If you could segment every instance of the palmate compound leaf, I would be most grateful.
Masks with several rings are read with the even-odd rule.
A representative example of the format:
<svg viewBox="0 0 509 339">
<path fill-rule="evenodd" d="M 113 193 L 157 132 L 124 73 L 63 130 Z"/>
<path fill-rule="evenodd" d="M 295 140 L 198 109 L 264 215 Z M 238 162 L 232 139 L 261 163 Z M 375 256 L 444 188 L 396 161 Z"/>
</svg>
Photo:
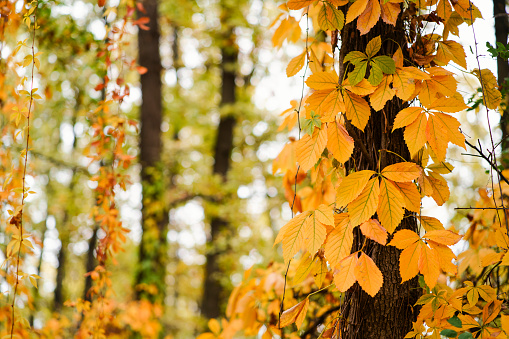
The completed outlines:
<svg viewBox="0 0 509 339">
<path fill-rule="evenodd" d="M 380 183 L 380 197 L 377 209 L 378 220 L 391 235 L 402 221 L 404 214 L 404 200 L 399 190 L 393 183 L 383 177 Z"/>
<path fill-rule="evenodd" d="M 359 284 L 365 292 L 367 292 L 370 296 L 374 297 L 383 285 L 383 276 L 381 272 L 372 259 L 367 255 L 362 251 L 354 270 L 355 277 Z"/>
<path fill-rule="evenodd" d="M 417 164 L 410 162 L 402 162 L 387 166 L 381 172 L 382 176 L 390 180 L 397 182 L 409 182 L 418 178 L 420 174 L 420 168 Z"/>
<path fill-rule="evenodd" d="M 341 292 L 345 292 L 355 283 L 356 279 L 355 275 L 354 270 L 358 263 L 358 256 L 357 252 L 352 254 L 340 261 L 336 268 L 333 272 L 334 276 L 334 283 L 337 289 Z"/>
<path fill-rule="evenodd" d="M 337 161 L 341 163 L 345 163 L 350 157 L 353 151 L 354 147 L 354 140 L 348 133 L 342 124 L 336 121 L 327 124 L 327 130 L 327 149 L 331 152 L 333 156 Z"/>
<path fill-rule="evenodd" d="M 309 210 L 298 215 L 293 218 L 286 224 L 281 228 L 275 240 L 274 245 L 279 244 L 277 243 L 282 242 L 283 250 L 283 258 L 287 264 L 291 258 L 305 246 L 304 239 L 304 230 L 306 221 L 311 213 Z"/>
<path fill-rule="evenodd" d="M 295 323 L 298 329 L 301 327 L 306 315 L 309 304 L 309 298 L 306 299 L 297 304 L 289 309 L 285 311 L 281 314 L 280 323 L 280 327 L 284 327 L 289 325 Z"/>
<path fill-rule="evenodd" d="M 377 178 L 372 178 L 374 179 L 370 179 L 363 190 L 357 198 L 348 204 L 348 210 L 350 217 L 351 223 L 355 226 L 359 225 L 367 220 L 376 212 L 379 201 L 380 191 L 380 186 Z"/>
<path fill-rule="evenodd" d="M 286 71 L 287 77 L 291 77 L 298 73 L 303 67 L 305 63 L 306 57 L 306 52 L 304 51 L 303 53 L 293 58 L 289 63 L 286 69 Z"/>
<path fill-rule="evenodd" d="M 376 172 L 369 170 L 363 170 L 361 171 L 355 172 L 349 175 L 342 180 L 337 190 L 336 199 L 336 203 L 338 206 L 345 207 L 356 198 L 360 195 L 366 185 L 371 177 Z"/>
<path fill-rule="evenodd" d="M 353 241 L 353 227 L 346 213 L 336 214 L 334 219 L 338 221 L 334 230 L 328 234 L 324 248 L 325 253 L 324 254 L 332 268 L 338 266 L 341 261 L 350 254 Z"/>
<path fill-rule="evenodd" d="M 324 128 L 321 129 L 315 128 L 312 136 L 305 134 L 300 140 L 296 142 L 296 157 L 299 164 L 302 170 L 306 172 L 314 166 L 320 157 L 327 144 L 327 130 Z"/>
<path fill-rule="evenodd" d="M 381 244 L 386 246 L 387 240 L 387 236 L 388 236 L 387 232 L 384 227 L 380 224 L 378 220 L 374 219 L 370 219 L 360 225 L 360 229 L 364 236 Z"/>
</svg>

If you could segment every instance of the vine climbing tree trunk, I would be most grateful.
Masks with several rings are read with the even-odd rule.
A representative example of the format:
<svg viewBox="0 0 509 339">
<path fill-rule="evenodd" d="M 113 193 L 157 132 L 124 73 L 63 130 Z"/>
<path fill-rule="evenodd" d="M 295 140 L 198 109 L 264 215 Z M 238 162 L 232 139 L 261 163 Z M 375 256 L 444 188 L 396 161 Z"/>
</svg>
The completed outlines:
<svg viewBox="0 0 509 339">
<path fill-rule="evenodd" d="M 360 250 L 365 240 L 367 243 L 363 251 L 372 258 L 383 274 L 383 286 L 374 298 L 365 293 L 357 283 L 347 291 L 343 305 L 342 338 L 354 339 L 385 338 L 403 338 L 412 328 L 412 322 L 416 319 L 417 313 L 411 310 L 420 295 L 417 277 L 402 284 L 399 269 L 399 256 L 401 251 L 392 246 L 384 246 L 365 238 L 357 227 L 354 232 L 353 252 Z M 381 170 L 388 165 L 411 159 L 401 129 L 391 132 L 394 118 L 401 109 L 409 106 L 399 98 L 395 97 L 388 101 L 383 109 L 377 112 L 372 109 L 368 124 L 363 132 L 347 122 L 346 127 L 355 140 L 356 146 L 364 145 L 366 147 L 356 147 L 351 159 L 347 165 L 348 169 L 363 170 L 378 170 L 378 163 Z M 400 17 L 395 27 L 380 20 L 367 34 L 361 35 L 357 28 L 357 20 L 345 26 L 341 34 L 340 64 L 350 51 L 365 51 L 367 43 L 376 36 L 380 36 L 382 43 L 381 55 L 393 55 L 400 46 L 406 46 L 403 24 Z M 415 217 L 407 215 L 397 229 L 405 229 L 418 230 Z M 343 79 L 351 69 L 341 69 L 339 78 Z"/>
<path fill-rule="evenodd" d="M 159 47 L 160 34 L 158 24 L 158 0 L 147 0 L 143 2 L 145 13 L 138 12 L 138 17 L 145 17 L 149 19 L 148 30 L 140 29 L 138 35 L 139 59 L 139 65 L 146 68 L 146 73 L 141 75 L 142 102 L 140 116 L 141 127 L 140 136 L 140 154 L 142 189 L 142 236 L 139 253 L 139 268 L 136 280 L 137 289 L 136 294 L 137 300 L 142 298 L 163 304 L 165 292 L 165 285 L 167 246 L 166 236 L 167 232 L 168 216 L 167 207 L 164 202 L 165 181 L 162 167 L 160 162 L 162 150 L 161 130 L 162 116 L 161 72 L 162 68 Z"/>
<path fill-rule="evenodd" d="M 217 240 L 221 233 L 229 228 L 229 222 L 224 218 L 219 216 L 215 216 L 211 218 L 210 227 L 210 235 L 208 241 L 209 246 L 206 256 L 207 262 L 206 262 L 202 304 L 202 314 L 207 318 L 217 318 L 221 313 L 220 304 L 225 297 L 220 278 L 223 275 L 219 266 L 219 260 L 222 253 L 226 250 L 217 246 Z M 234 104 L 236 100 L 235 89 L 236 67 L 238 54 L 233 33 L 233 28 L 229 29 L 226 37 L 223 41 L 224 44 L 221 49 L 222 59 L 220 67 L 222 84 L 221 87 L 221 98 L 220 107 L 223 109 L 228 106 Z M 214 151 L 214 160 L 213 173 L 221 176 L 224 183 L 227 179 L 227 174 L 230 167 L 230 159 L 233 146 L 233 134 L 236 121 L 234 116 L 230 114 L 226 114 L 221 116 L 217 132 Z"/>
</svg>

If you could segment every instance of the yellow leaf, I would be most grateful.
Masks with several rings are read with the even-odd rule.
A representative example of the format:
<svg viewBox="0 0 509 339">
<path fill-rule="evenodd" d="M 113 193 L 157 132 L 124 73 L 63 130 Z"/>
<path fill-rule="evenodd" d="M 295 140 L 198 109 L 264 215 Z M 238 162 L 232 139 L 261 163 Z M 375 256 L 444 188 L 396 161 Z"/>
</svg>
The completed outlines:
<svg viewBox="0 0 509 339">
<path fill-rule="evenodd" d="M 428 244 L 430 245 L 432 249 L 436 251 L 440 267 L 443 271 L 448 273 L 452 275 L 456 275 L 458 270 L 456 265 L 451 262 L 457 258 L 450 248 L 444 245 L 436 243 L 431 240 L 427 240 Z"/>
<path fill-rule="evenodd" d="M 422 249 L 423 246 L 421 241 L 417 241 L 412 244 L 406 248 L 401 252 L 399 262 L 399 266 L 400 274 L 402 279 L 402 283 L 416 276 L 419 272 L 419 268 L 418 264 Z"/>
<path fill-rule="evenodd" d="M 369 170 L 364 170 L 362 171 L 354 172 L 343 179 L 340 184 L 337 190 L 336 199 L 336 203 L 338 206 L 345 207 L 356 198 L 360 195 L 366 185 L 371 177 L 376 172 Z"/>
<path fill-rule="evenodd" d="M 380 18 L 381 10 L 380 4 L 378 0 L 370 0 L 366 6 L 364 11 L 359 17 L 357 21 L 357 27 L 361 34 L 362 35 L 366 34 L 373 28 Z"/>
<path fill-rule="evenodd" d="M 296 272 L 293 278 L 292 283 L 293 285 L 297 285 L 301 283 L 310 273 L 313 267 L 314 262 L 311 256 L 307 255 L 303 255 L 300 260 L 300 262 L 296 270 Z"/>
<path fill-rule="evenodd" d="M 289 0 L 287 3 L 288 8 L 291 10 L 298 10 L 308 6 L 314 2 L 314 0 Z"/>
<path fill-rule="evenodd" d="M 386 3 L 382 3 L 381 6 L 381 15 L 382 19 L 385 23 L 390 24 L 394 26 L 396 25 L 396 22 L 400 12 L 401 12 L 401 8 L 399 4 L 395 3 L 388 2 Z"/>
<path fill-rule="evenodd" d="M 397 247 L 399 249 L 404 249 L 408 247 L 414 243 L 418 241 L 420 241 L 420 237 L 414 232 L 410 230 L 404 229 L 395 233 L 393 238 L 388 245 Z"/>
<path fill-rule="evenodd" d="M 444 226 L 443 225 L 437 218 L 425 216 L 421 216 L 417 218 L 421 221 L 420 222 L 423 227 L 427 232 L 435 230 L 444 230 Z"/>
<path fill-rule="evenodd" d="M 404 127 L 409 125 L 416 121 L 423 113 L 423 109 L 420 107 L 409 107 L 400 111 L 397 115 L 394 121 L 393 131 L 396 129 Z"/>
<path fill-rule="evenodd" d="M 417 119 L 405 128 L 404 134 L 404 138 L 410 153 L 413 156 L 423 147 L 426 142 L 426 133 L 427 119 L 425 114 L 420 114 Z"/>
<path fill-rule="evenodd" d="M 387 179 L 383 178 L 380 184 L 380 197 L 377 209 L 377 213 L 379 221 L 390 234 L 394 232 L 403 218 L 404 212 L 404 201 L 397 187 Z"/>
<path fill-rule="evenodd" d="M 353 241 L 353 227 L 348 218 L 344 218 L 335 228 L 333 231 L 328 234 L 324 248 L 325 252 L 325 256 L 333 268 L 337 266 L 341 261 L 350 254 L 351 248 Z"/>
<path fill-rule="evenodd" d="M 323 258 L 318 256 L 317 260 L 314 261 L 314 263 L 312 271 L 315 283 L 319 287 L 317 288 L 321 288 L 326 277 L 328 272 L 327 262 Z"/>
<path fill-rule="evenodd" d="M 358 83 L 354 86 L 352 86 L 347 77 L 347 79 L 344 80 L 343 84 L 343 88 L 351 92 L 360 96 L 363 96 L 368 95 L 374 92 L 377 87 L 370 84 L 365 78 L 363 79 Z"/>
<path fill-rule="evenodd" d="M 324 204 L 321 204 L 315 211 L 315 213 L 317 220 L 325 225 L 335 226 L 334 225 L 334 216 L 332 207 L 330 207 Z"/>
<path fill-rule="evenodd" d="M 421 254 L 419 258 L 418 267 L 419 265 L 419 271 L 423 274 L 426 285 L 431 289 L 435 286 L 440 273 L 439 264 L 438 258 L 436 252 L 425 245 L 422 246 Z"/>
<path fill-rule="evenodd" d="M 481 258 L 481 263 L 482 267 L 484 267 L 497 263 L 501 261 L 504 254 L 503 252 L 501 253 L 494 252 L 492 249 L 491 253 L 489 253 L 485 255 Z"/>
<path fill-rule="evenodd" d="M 221 327 L 218 320 L 213 318 L 208 321 L 208 326 L 212 333 L 214 333 L 216 336 L 220 334 L 221 330 Z"/>
<path fill-rule="evenodd" d="M 320 115 L 320 120 L 323 122 L 331 122 L 335 120 L 335 116 L 341 111 L 345 112 L 345 106 L 342 95 L 339 90 L 327 90 L 318 90 L 314 92 L 307 98 L 306 103 L 308 104 L 307 111 L 315 111 L 316 114 Z"/>
<path fill-rule="evenodd" d="M 291 77 L 298 73 L 303 67 L 305 63 L 306 56 L 306 52 L 304 51 L 303 53 L 297 56 L 291 60 L 286 69 L 286 71 L 287 77 Z"/>
<path fill-rule="evenodd" d="M 340 30 L 343 28 L 345 20 L 343 12 L 332 5 L 326 2 L 324 2 L 320 11 L 318 15 L 318 22 L 321 29 L 325 31 L 329 31 Z"/>
<path fill-rule="evenodd" d="M 354 270 L 358 263 L 357 253 L 354 253 L 340 261 L 337 267 L 334 271 L 334 283 L 337 289 L 341 292 L 345 292 L 355 283 L 356 279 Z"/>
<path fill-rule="evenodd" d="M 450 60 L 454 61 L 458 65 L 466 69 L 467 68 L 466 59 L 466 55 L 463 48 L 461 44 L 451 40 L 447 40 L 445 41 L 438 41 L 437 55 L 434 60 L 437 64 L 443 66 L 447 65 Z"/>
<path fill-rule="evenodd" d="M 399 190 L 403 197 L 406 209 L 410 211 L 418 213 L 420 211 L 420 207 L 421 197 L 419 192 L 415 184 L 411 182 L 399 183 L 395 181 L 395 185 Z"/>
<path fill-rule="evenodd" d="M 501 317 L 501 324 L 503 331 L 507 334 L 509 334 L 509 315 L 506 315 L 502 314 Z"/>
<path fill-rule="evenodd" d="M 391 75 L 384 75 L 383 79 L 377 88 L 370 96 L 370 100 L 371 106 L 375 111 L 379 111 L 383 109 L 387 101 L 391 100 L 394 96 L 396 92 L 390 86 L 391 82 L 392 84 L 393 76 Z"/>
<path fill-rule="evenodd" d="M 306 172 L 314 166 L 320 157 L 327 144 L 327 132 L 326 128 L 320 129 L 315 128 L 312 137 L 307 134 L 302 137 L 302 139 L 296 142 L 296 157 L 299 164 L 302 170 Z"/>
<path fill-rule="evenodd" d="M 465 141 L 465 136 L 461 133 L 459 129 L 460 125 L 459 121 L 454 117 L 443 113 L 435 112 L 434 117 L 435 120 L 439 120 L 441 124 L 445 129 L 447 133 L 447 140 L 452 143 L 458 145 L 466 150 Z"/>
<path fill-rule="evenodd" d="M 348 133 L 342 124 L 336 121 L 330 123 L 328 123 L 327 130 L 328 137 L 327 140 L 327 149 L 331 152 L 333 156 L 337 161 L 341 163 L 345 163 L 350 157 L 353 151 L 354 147 L 354 140 Z"/>
<path fill-rule="evenodd" d="M 499 106 L 502 99 L 501 92 L 498 90 L 497 79 L 489 69 L 482 69 L 479 73 L 479 69 L 474 69 L 473 73 L 474 73 L 480 81 L 482 78 L 483 92 L 483 98 L 485 102 L 486 107 L 490 109 L 495 109 Z"/>
<path fill-rule="evenodd" d="M 351 120 L 352 124 L 358 128 L 363 131 L 369 119 L 371 112 L 370 107 L 366 100 L 355 94 L 351 93 L 345 90 L 343 99 L 344 99 L 346 111 L 346 117 Z"/>
<path fill-rule="evenodd" d="M 384 227 L 375 219 L 370 219 L 362 224 L 361 223 L 360 228 L 362 232 L 366 237 L 375 241 L 383 245 L 386 245 L 387 239 L 388 234 Z"/>
<path fill-rule="evenodd" d="M 291 308 L 283 312 L 280 319 L 280 327 L 284 327 L 293 323 L 296 323 L 298 330 L 301 327 L 306 315 L 309 304 L 309 298 L 305 299 Z"/>
<path fill-rule="evenodd" d="M 393 86 L 392 86 L 395 91 L 397 97 L 398 97 L 404 101 L 409 101 L 415 91 L 414 77 L 408 73 L 404 71 L 404 69 L 398 67 L 393 77 Z"/>
<path fill-rule="evenodd" d="M 383 276 L 381 272 L 372 259 L 363 252 L 361 252 L 358 262 L 354 269 L 355 277 L 360 285 L 364 291 L 368 293 L 370 296 L 374 297 L 383 285 Z"/>
<path fill-rule="evenodd" d="M 448 230 L 433 230 L 428 232 L 422 237 L 431 240 L 443 245 L 450 246 L 456 244 L 463 236 Z"/>
<path fill-rule="evenodd" d="M 401 162 L 391 165 L 387 166 L 382 170 L 381 174 L 386 178 L 393 181 L 398 182 L 409 182 L 418 178 L 420 174 L 420 168 L 417 164 L 410 162 Z"/>
<path fill-rule="evenodd" d="M 317 90 L 333 89 L 337 87 L 339 79 L 335 71 L 333 72 L 320 72 L 310 75 L 306 81 L 306 84 L 311 88 Z"/>
<path fill-rule="evenodd" d="M 357 0 L 349 7 L 346 18 L 346 23 L 350 23 L 363 13 L 367 5 L 369 0 Z"/>
<path fill-rule="evenodd" d="M 359 225 L 363 222 L 368 220 L 376 211 L 379 202 L 380 188 L 378 178 L 372 178 L 367 184 L 363 190 L 357 198 L 348 204 L 348 209 L 351 223 L 355 226 Z"/>
<path fill-rule="evenodd" d="M 293 218 L 286 224 L 281 228 L 275 240 L 275 244 L 282 242 L 283 246 L 283 256 L 286 263 L 300 250 L 304 247 L 304 231 L 305 223 L 311 212 L 307 211 L 298 215 Z"/>
<path fill-rule="evenodd" d="M 325 224 L 321 223 L 317 215 L 317 211 L 314 211 L 306 221 L 304 225 L 304 232 L 305 248 L 309 253 L 314 254 L 318 251 L 325 240 L 327 232 Z M 324 218 L 322 215 L 322 219 Z"/>
<path fill-rule="evenodd" d="M 441 206 L 449 199 L 450 193 L 446 180 L 438 174 L 431 172 L 427 178 L 429 183 L 433 190 L 432 197 L 439 206 Z"/>
<path fill-rule="evenodd" d="M 452 13 L 452 8 L 449 2 L 449 0 L 439 0 L 436 10 L 438 16 L 440 16 L 446 22 L 447 22 Z"/>
</svg>

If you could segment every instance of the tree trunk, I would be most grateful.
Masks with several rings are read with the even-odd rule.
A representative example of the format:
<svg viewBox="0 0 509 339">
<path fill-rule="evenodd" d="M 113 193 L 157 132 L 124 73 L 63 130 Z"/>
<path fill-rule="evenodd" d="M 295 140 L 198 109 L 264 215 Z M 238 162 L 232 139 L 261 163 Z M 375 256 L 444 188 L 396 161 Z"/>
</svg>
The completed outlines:
<svg viewBox="0 0 509 339">
<path fill-rule="evenodd" d="M 61 237 L 61 247 L 58 256 L 58 261 L 59 265 L 57 269 L 56 284 L 55 291 L 54 289 L 53 311 L 58 312 L 62 309 L 63 304 L 64 300 L 63 291 L 63 283 L 65 275 L 65 269 L 67 253 L 66 252 L 66 246 L 68 245 L 68 241 Z"/>
<path fill-rule="evenodd" d="M 495 24 L 495 29 L 496 43 L 502 43 L 505 47 L 508 41 L 509 25 L 506 7 L 506 0 L 493 0 Z M 506 109 L 503 113 L 500 121 L 500 125 L 502 132 L 502 149 L 504 153 L 509 152 L 509 111 Z M 498 80 L 498 84 L 501 88 L 509 76 L 509 64 L 507 60 L 497 56 Z M 502 159 L 506 168 L 509 166 L 509 155 L 505 154 Z M 506 105 L 508 100 L 505 98 Z"/>
<path fill-rule="evenodd" d="M 139 250 L 139 268 L 136 280 L 137 289 L 136 294 L 137 299 L 145 298 L 153 302 L 163 303 L 165 294 L 165 285 L 167 246 L 166 238 L 168 219 L 167 207 L 164 203 L 164 195 L 165 187 L 162 167 L 160 162 L 162 150 L 161 129 L 162 117 L 161 72 L 162 68 L 159 50 L 158 0 L 145 0 L 143 4 L 147 13 L 138 12 L 138 17 L 148 17 L 150 21 L 147 25 L 149 30 L 140 29 L 138 35 L 139 59 L 139 65 L 146 68 L 147 72 L 141 75 L 142 104 L 141 109 L 140 154 L 142 189 L 142 229 L 143 233 Z M 156 287 L 155 291 L 150 287 Z"/>
<path fill-rule="evenodd" d="M 221 255 L 226 249 L 217 247 L 217 239 L 223 231 L 229 229 L 229 222 L 219 217 L 212 217 L 210 225 L 210 236 L 208 240 L 209 248 L 206 254 L 206 262 L 202 304 L 201 310 L 203 315 L 207 318 L 217 318 L 221 313 L 221 301 L 226 297 L 220 279 L 223 274 L 219 266 L 219 260 Z M 213 173 L 221 176 L 225 183 L 227 179 L 227 173 L 230 167 L 230 161 L 233 144 L 233 133 L 236 121 L 234 116 L 229 115 L 221 117 L 217 132 L 214 153 L 214 160 Z M 228 105 L 234 104 L 236 100 L 235 91 L 236 66 L 238 55 L 233 39 L 233 30 L 230 30 L 230 34 L 226 37 L 225 42 L 226 45 L 222 47 L 222 61 L 220 66 L 221 70 L 222 83 L 221 90 L 221 107 Z"/>
<path fill-rule="evenodd" d="M 89 241 L 88 246 L 87 258 L 86 265 L 86 272 L 90 272 L 93 271 L 96 265 L 96 259 L 95 261 L 94 251 L 96 247 L 97 243 L 97 235 L 99 227 L 96 225 L 94 228 L 92 236 Z M 85 284 L 83 295 L 83 300 L 92 301 L 88 292 L 92 286 L 92 279 L 90 275 L 86 275 Z"/>
<path fill-rule="evenodd" d="M 362 339 L 377 338 L 398 339 L 403 338 L 411 329 L 417 315 L 411 310 L 420 295 L 417 277 L 402 284 L 399 272 L 399 256 L 401 251 L 394 247 L 380 245 L 368 239 L 363 251 L 372 258 L 380 269 L 384 278 L 384 283 L 380 291 L 373 298 L 364 292 L 357 283 L 346 292 L 343 308 L 342 337 L 351 339 L 355 338 Z M 405 143 L 401 129 L 391 132 L 394 119 L 397 113 L 409 105 L 396 97 L 387 103 L 382 111 L 371 111 L 371 116 L 364 133 L 347 122 L 346 127 L 355 140 L 356 144 L 363 143 L 369 156 L 360 151 L 360 147 L 356 147 L 351 159 L 347 165 L 348 169 L 363 170 L 377 170 L 379 160 L 381 169 L 388 165 L 401 162 L 401 158 L 391 153 L 377 150 L 389 150 L 410 161 L 410 156 Z M 345 56 L 351 51 L 365 51 L 367 43 L 376 36 L 380 36 L 382 41 L 382 48 L 379 55 L 393 55 L 399 46 L 406 46 L 403 24 L 400 18 L 395 26 L 387 25 L 381 19 L 369 33 L 361 36 L 357 28 L 356 20 L 345 27 L 341 34 L 340 65 Z M 408 214 L 397 229 L 406 229 L 417 230 L 416 219 Z M 352 252 L 360 250 L 365 240 L 358 228 L 354 232 L 354 241 Z M 342 69 L 340 73 L 340 80 L 344 75 L 350 69 Z"/>
</svg>

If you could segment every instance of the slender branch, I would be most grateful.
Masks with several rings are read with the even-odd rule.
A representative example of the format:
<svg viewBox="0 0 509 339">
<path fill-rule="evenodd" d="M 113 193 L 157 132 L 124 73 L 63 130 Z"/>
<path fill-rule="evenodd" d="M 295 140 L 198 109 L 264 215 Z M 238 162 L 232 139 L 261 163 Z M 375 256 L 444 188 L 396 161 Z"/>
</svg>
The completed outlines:
<svg viewBox="0 0 509 339">
<path fill-rule="evenodd" d="M 308 327 L 308 329 L 299 337 L 303 338 L 307 338 L 307 337 L 312 335 L 319 325 L 323 323 L 324 321 L 328 316 L 341 308 L 341 305 L 334 306 L 336 307 L 331 308 L 325 312 L 319 317 L 317 319 L 312 325 Z"/>
<path fill-rule="evenodd" d="M 455 208 L 455 210 L 509 210 L 509 206 L 508 208 L 504 207 L 457 207 L 459 208 Z"/>
<path fill-rule="evenodd" d="M 479 155 L 471 155 L 474 156 L 478 156 L 482 158 L 487 161 L 492 169 L 496 171 L 500 178 L 501 179 L 508 184 L 509 184 L 509 180 L 504 176 L 498 167 L 488 156 L 483 153 L 481 149 L 476 146 L 465 140 L 465 143 L 479 153 Z"/>
</svg>

